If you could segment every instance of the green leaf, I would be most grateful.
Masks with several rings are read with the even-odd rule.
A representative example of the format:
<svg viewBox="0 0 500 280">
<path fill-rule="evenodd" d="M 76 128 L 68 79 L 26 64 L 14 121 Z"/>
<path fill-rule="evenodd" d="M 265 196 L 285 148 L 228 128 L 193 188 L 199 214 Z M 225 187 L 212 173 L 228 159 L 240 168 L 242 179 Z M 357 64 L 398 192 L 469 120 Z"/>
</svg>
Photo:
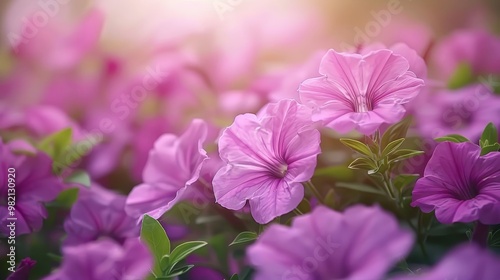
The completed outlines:
<svg viewBox="0 0 500 280">
<path fill-rule="evenodd" d="M 38 149 L 46 153 L 54 160 L 59 159 L 63 154 L 70 146 L 72 142 L 72 128 L 67 128 L 60 131 L 50 135 L 43 139 L 38 146 Z"/>
<path fill-rule="evenodd" d="M 493 144 L 498 142 L 498 132 L 495 126 L 490 122 L 485 128 L 482 134 L 480 139 L 480 143 L 486 143 L 486 140 L 489 144 Z"/>
<path fill-rule="evenodd" d="M 69 188 L 60 192 L 56 199 L 52 202 L 47 205 L 53 207 L 71 208 L 73 204 L 77 201 L 79 192 L 79 188 Z"/>
<path fill-rule="evenodd" d="M 237 244 L 245 243 L 256 240 L 258 236 L 258 234 L 254 232 L 250 232 L 246 231 L 247 232 L 242 232 L 239 234 L 237 236 L 229 245 L 230 246 Z"/>
<path fill-rule="evenodd" d="M 220 263 L 220 268 L 224 271 L 228 271 L 229 269 L 228 262 L 229 264 L 229 249 L 227 243 L 228 242 L 225 234 L 224 233 L 220 233 L 210 237 L 208 241 L 210 247 L 214 252 L 215 250 L 216 260 L 219 265 Z"/>
<path fill-rule="evenodd" d="M 171 252 L 169 260 L 169 266 L 172 268 L 179 262 L 195 251 L 207 245 L 209 243 L 202 241 L 190 241 L 179 245 Z"/>
<path fill-rule="evenodd" d="M 155 275 L 162 275 L 162 270 L 160 265 L 162 257 L 166 255 L 170 254 L 170 241 L 167 236 L 165 231 L 161 224 L 155 219 L 148 215 L 144 215 L 142 223 L 141 231 L 140 236 L 141 240 L 148 246 L 154 258 L 155 262 L 154 266 L 153 271 Z"/>
<path fill-rule="evenodd" d="M 342 143 L 353 150 L 367 156 L 372 157 L 373 155 L 369 147 L 365 144 L 359 141 L 352 139 L 348 139 L 344 138 L 339 140 Z"/>
<path fill-rule="evenodd" d="M 367 158 L 356 158 L 348 167 L 351 169 L 356 169 L 371 170 L 375 170 L 377 169 L 377 165 L 371 160 Z"/>
<path fill-rule="evenodd" d="M 337 180 L 347 181 L 353 178 L 354 174 L 354 172 L 346 166 L 344 165 L 339 165 L 335 166 L 332 166 L 321 168 L 316 169 L 314 175 L 314 176 L 321 177 L 329 177 L 334 179 Z"/>
<path fill-rule="evenodd" d="M 414 183 L 420 176 L 419 174 L 398 174 L 393 180 L 393 182 L 394 186 L 402 192 L 403 190 L 404 189 Z"/>
<path fill-rule="evenodd" d="M 391 126 L 385 131 L 382 137 L 381 142 L 381 147 L 384 148 L 392 142 L 401 138 L 405 138 L 408 130 L 412 122 L 412 121 L 411 117 L 406 117 L 406 118 L 402 120 L 402 121 Z"/>
<path fill-rule="evenodd" d="M 166 254 L 168 255 L 161 256 L 163 257 L 160 260 L 160 267 L 162 271 L 162 274 L 166 274 L 171 270 L 170 261 L 170 255 Z"/>
<path fill-rule="evenodd" d="M 397 150 L 402 144 L 405 140 L 405 138 L 400 138 L 389 143 L 384 149 L 382 153 L 382 158 L 387 156 L 391 154 Z"/>
<path fill-rule="evenodd" d="M 485 155 L 491 152 L 495 152 L 500 150 L 500 145 L 499 143 L 495 143 L 495 144 L 482 147 L 481 150 L 481 155 Z"/>
<path fill-rule="evenodd" d="M 303 199 L 299 204 L 297 207 L 297 209 L 301 211 L 303 213 L 307 213 L 311 211 L 311 207 L 310 203 L 307 199 Z"/>
<path fill-rule="evenodd" d="M 395 152 L 389 156 L 389 164 L 395 163 L 400 161 L 406 159 L 419 155 L 424 154 L 424 153 L 425 152 L 421 151 L 406 149 L 402 149 Z"/>
<path fill-rule="evenodd" d="M 474 80 L 474 75 L 472 69 L 470 65 L 466 63 L 460 63 L 456 69 L 455 70 L 448 82 L 448 88 L 453 89 L 457 89 L 467 85 L 473 82 Z"/>
<path fill-rule="evenodd" d="M 186 265 L 172 270 L 171 273 L 167 274 L 169 275 L 165 277 L 157 277 L 157 279 L 171 279 L 180 275 L 184 274 L 194 267 L 194 265 Z"/>
<path fill-rule="evenodd" d="M 451 134 L 443 137 L 435 138 L 434 140 L 438 142 L 443 142 L 447 141 L 457 143 L 466 142 L 470 142 L 470 140 L 463 136 L 456 134 Z"/>
<path fill-rule="evenodd" d="M 230 279 L 231 280 L 239 280 L 239 278 L 238 274 L 233 274 Z"/>
<path fill-rule="evenodd" d="M 340 188 L 344 188 L 357 191 L 369 193 L 386 196 L 387 195 L 383 192 L 371 186 L 365 185 L 364 184 L 340 182 L 336 184 L 336 187 Z"/>
<path fill-rule="evenodd" d="M 86 187 L 90 187 L 91 185 L 91 180 L 89 175 L 83 170 L 76 170 L 71 174 L 64 180 L 66 182 L 64 183 L 72 184 L 72 183 L 80 185 Z"/>
</svg>

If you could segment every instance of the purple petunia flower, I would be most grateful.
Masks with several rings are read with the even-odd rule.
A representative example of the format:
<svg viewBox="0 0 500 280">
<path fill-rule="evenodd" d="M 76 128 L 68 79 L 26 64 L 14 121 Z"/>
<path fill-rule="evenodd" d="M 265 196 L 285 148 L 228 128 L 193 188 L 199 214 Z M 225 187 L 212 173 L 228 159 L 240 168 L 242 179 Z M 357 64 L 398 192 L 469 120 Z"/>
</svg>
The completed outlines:
<svg viewBox="0 0 500 280">
<path fill-rule="evenodd" d="M 417 110 L 413 110 L 418 121 L 418 126 L 420 133 L 424 136 L 433 138 L 451 134 L 460 134 L 474 141 L 478 140 L 484 128 L 489 122 L 494 121 L 496 125 L 500 125 L 500 97 L 496 96 L 492 93 L 491 89 L 481 84 L 475 84 L 456 90 L 443 90 L 427 96 L 428 99 L 425 104 L 425 109 Z"/>
<path fill-rule="evenodd" d="M 309 79 L 303 82 L 298 89 L 301 101 L 314 109 L 313 120 L 323 120 L 325 125 L 342 133 L 348 132 L 354 129 L 366 135 L 373 133 L 384 123 L 392 124 L 397 122 L 404 116 L 405 110 L 403 105 L 416 97 L 420 89 L 424 85 L 424 81 L 416 77 L 414 73 L 409 70 L 410 66 L 407 60 L 403 57 L 394 53 L 390 50 L 385 49 L 371 52 L 364 55 L 358 54 L 338 53 L 333 50 L 328 51 L 321 61 L 319 72 L 323 77 Z"/>
<path fill-rule="evenodd" d="M 81 189 L 79 195 L 77 202 L 73 205 L 70 215 L 64 224 L 65 231 L 68 235 L 64 242 L 65 246 L 72 245 L 76 245 L 96 240 L 102 237 L 110 237 L 120 243 L 129 238 L 139 236 L 139 229 L 135 218 L 127 215 L 125 211 L 125 205 L 126 197 L 105 189 L 97 185 L 93 185 L 91 189 Z"/>
<path fill-rule="evenodd" d="M 443 258 L 435 267 L 430 270 L 418 275 L 400 276 L 390 279 L 395 280 L 435 280 L 439 279 L 460 280 L 474 280 L 478 279 L 487 280 L 498 280 L 500 273 L 500 258 L 487 250 L 473 244 L 465 244 L 454 249 Z"/>
<path fill-rule="evenodd" d="M 206 151 L 202 147 L 207 135 L 207 126 L 205 122 L 199 119 L 194 119 L 191 124 L 184 134 L 179 137 L 171 134 L 165 134 L 156 141 L 153 148 L 150 152 L 147 163 L 143 172 L 143 183 L 135 187 L 129 195 L 127 199 L 125 208 L 128 214 L 134 217 L 139 217 L 146 213 L 155 218 L 159 218 L 179 201 L 188 197 L 189 189 L 199 178 L 202 166 L 207 157 Z"/>
<path fill-rule="evenodd" d="M 70 246 L 62 248 L 63 254 L 63 260 L 60 268 L 50 275 L 44 280 L 64 280 L 68 279 L 79 280 L 91 280 L 114 279 L 127 280 L 144 279 L 148 274 L 153 263 L 153 259 L 147 247 L 140 242 L 138 238 L 133 238 L 125 241 L 123 246 L 109 239 L 102 239 L 92 242 L 74 246 Z"/>
<path fill-rule="evenodd" d="M 277 279 L 299 279 L 303 280 L 326 279 L 354 279 L 373 280 L 380 279 L 391 267 L 411 250 L 413 242 L 413 236 L 409 231 L 401 229 L 395 219 L 377 206 L 370 207 L 358 205 L 350 207 L 342 213 L 336 212 L 323 206 L 318 206 L 309 214 L 297 217 L 292 222 L 291 227 L 275 224 L 269 226 L 253 245 L 248 248 L 247 253 L 250 263 L 257 269 L 256 280 Z"/>
<path fill-rule="evenodd" d="M 443 142 L 437 146 L 424 171 L 424 177 L 417 181 L 413 191 L 412 207 L 419 207 L 422 211 L 427 213 L 435 210 L 436 219 L 442 223 L 466 222 L 479 221 L 484 224 L 500 224 L 500 175 L 500 153 L 494 152 L 480 157 L 480 147 L 469 142 L 459 143 Z"/>
<path fill-rule="evenodd" d="M 42 226 L 43 220 L 47 217 L 47 213 L 43 203 L 55 199 L 64 186 L 61 180 L 53 174 L 52 167 L 52 160 L 44 153 L 37 151 L 31 155 L 17 154 L 17 148 L 10 143 L 4 144 L 0 139 L 0 200 L 4 202 L 0 206 L 0 219 L 2 227 L 0 231 L 2 234 L 9 235 L 10 231 L 7 226 L 10 222 L 14 222 L 8 218 L 15 218 L 15 232 L 17 236 L 39 230 Z M 9 211 L 8 206 L 8 201 L 13 202 L 11 193 L 15 193 L 15 206 L 13 211 Z M 9 178 L 11 179 L 10 185 L 14 187 L 9 188 Z M 15 146 L 20 146 L 18 141 Z M 9 172 L 10 168 L 15 171 Z M 31 148 L 29 152 L 33 151 Z"/>
<path fill-rule="evenodd" d="M 252 215 L 257 222 L 262 224 L 267 223 L 276 217 L 292 211 L 304 197 L 304 190 L 301 183 L 307 181 L 312 177 L 316 164 L 316 157 L 320 152 L 320 135 L 318 131 L 313 125 L 309 109 L 293 100 L 283 100 L 277 103 L 272 103 L 263 108 L 257 115 L 251 114 L 245 114 L 237 116 L 233 124 L 224 130 L 219 140 L 219 154 L 225 165 L 217 173 L 213 180 L 213 186 L 216 202 L 229 209 L 236 210 L 243 209 L 248 199 Z"/>
</svg>

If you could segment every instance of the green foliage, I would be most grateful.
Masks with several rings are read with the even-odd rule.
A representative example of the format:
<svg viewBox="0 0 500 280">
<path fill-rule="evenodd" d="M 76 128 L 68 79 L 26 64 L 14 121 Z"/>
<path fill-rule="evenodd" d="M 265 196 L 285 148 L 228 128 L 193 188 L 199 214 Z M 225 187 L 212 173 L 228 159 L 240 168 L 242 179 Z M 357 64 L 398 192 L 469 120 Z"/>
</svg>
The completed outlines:
<svg viewBox="0 0 500 280">
<path fill-rule="evenodd" d="M 396 163 L 402 160 L 406 159 L 419 155 L 424 154 L 424 152 L 422 151 L 413 150 L 409 149 L 400 149 L 402 150 L 398 150 L 393 153 L 389 155 L 388 160 L 389 158 L 389 164 Z"/>
<path fill-rule="evenodd" d="M 365 144 L 359 141 L 352 139 L 347 139 L 343 138 L 345 139 L 340 139 L 340 140 L 343 144 L 347 146 L 353 150 L 366 156 L 371 157 L 373 154 L 369 147 Z"/>
<path fill-rule="evenodd" d="M 385 196 L 386 194 L 378 189 L 375 188 L 371 186 L 357 183 L 350 183 L 340 182 L 336 184 L 336 187 L 340 188 L 344 188 L 353 190 L 361 192 L 369 193 L 374 194 Z"/>
<path fill-rule="evenodd" d="M 373 159 L 367 158 L 357 158 L 352 162 L 350 163 L 349 168 L 354 169 L 362 169 L 370 171 L 374 170 L 372 171 L 378 170 L 377 163 L 372 160 Z"/>
<path fill-rule="evenodd" d="M 70 184 L 75 184 L 80 185 L 86 187 L 90 187 L 91 185 L 91 181 L 90 177 L 86 171 L 82 170 L 76 170 L 64 179 L 65 183 Z"/>
<path fill-rule="evenodd" d="M 386 157 L 397 151 L 397 150 L 402 144 L 405 140 L 404 138 L 400 138 L 400 139 L 395 140 L 387 144 L 382 152 L 381 158 L 382 157 Z"/>
<path fill-rule="evenodd" d="M 380 142 L 381 149 L 383 149 L 389 145 L 390 143 L 402 138 L 405 138 L 408 130 L 411 124 L 412 120 L 412 119 L 408 117 L 397 123 L 391 126 L 386 130 L 381 139 Z"/>
<path fill-rule="evenodd" d="M 377 132 L 372 138 L 368 139 L 368 145 L 359 141 L 350 139 L 340 139 L 341 142 L 353 150 L 361 154 L 361 156 L 350 163 L 349 168 L 356 169 L 367 170 L 369 175 L 380 174 L 390 171 L 395 164 L 405 159 L 407 159 L 424 153 L 421 151 L 405 149 L 400 149 L 405 139 L 405 137 L 411 123 L 411 118 L 406 118 L 400 122 L 390 126 L 382 136 Z"/>
<path fill-rule="evenodd" d="M 465 86 L 473 82 L 474 82 L 474 75 L 472 69 L 470 65 L 466 63 L 462 63 L 458 65 L 448 82 L 448 88 L 453 89 L 457 89 Z"/>
<path fill-rule="evenodd" d="M 163 256 L 170 254 L 170 241 L 164 229 L 160 223 L 155 219 L 148 215 L 144 215 L 142 223 L 141 231 L 140 236 L 141 240 L 148 246 L 152 254 L 154 259 L 154 263 L 153 272 L 155 276 L 159 276 L 163 274 L 160 264 L 160 262 Z"/>
<path fill-rule="evenodd" d="M 250 232 L 246 231 L 247 232 L 242 232 L 239 234 L 237 236 L 229 245 L 230 246 L 238 244 L 250 242 L 256 240 L 258 236 L 258 234 L 254 232 Z"/>
<path fill-rule="evenodd" d="M 395 187 L 401 190 L 402 189 L 414 183 L 420 176 L 419 174 L 400 174 L 396 176 L 395 177 L 393 181 Z"/>
<path fill-rule="evenodd" d="M 324 202 L 325 205 L 331 207 L 329 208 L 334 208 L 336 206 L 335 199 L 335 192 L 333 188 L 331 189 L 329 189 L 325 197 Z"/>
<path fill-rule="evenodd" d="M 56 199 L 47 205 L 47 206 L 52 207 L 58 207 L 70 209 L 74 203 L 75 203 L 78 198 L 79 190 L 78 188 L 69 188 L 60 192 Z"/>
<path fill-rule="evenodd" d="M 176 247 L 171 253 L 169 257 L 169 261 L 168 265 L 172 268 L 178 263 L 184 259 L 189 255 L 195 251 L 207 245 L 209 243 L 202 241 L 191 241 L 180 244 Z"/>
<path fill-rule="evenodd" d="M 489 153 L 490 152 L 498 151 L 500 149 L 500 145 L 498 142 L 498 132 L 496 127 L 490 122 L 485 128 L 482 134 L 479 142 L 481 149 L 481 155 L 484 155 Z"/>
<path fill-rule="evenodd" d="M 463 136 L 456 134 L 452 134 L 442 137 L 437 138 L 433 139 L 438 142 L 443 142 L 447 141 L 456 143 L 469 142 L 470 142 L 470 140 Z"/>
<path fill-rule="evenodd" d="M 341 180 L 346 181 L 350 180 L 354 177 L 354 173 L 351 169 L 344 165 L 341 165 L 337 166 L 330 166 L 316 169 L 314 175 L 316 177 L 328 177 L 337 180 Z"/>
<path fill-rule="evenodd" d="M 53 159 L 53 169 L 54 173 L 59 174 L 86 155 L 97 142 L 98 141 L 93 142 L 85 140 L 81 142 L 75 143 L 72 142 L 72 137 L 73 133 L 71 128 L 67 128 L 50 135 L 45 138 L 38 144 L 37 148 L 46 153 Z"/>
<path fill-rule="evenodd" d="M 189 255 L 208 244 L 207 242 L 201 241 L 191 241 L 180 244 L 170 252 L 170 241 L 165 231 L 159 222 L 155 219 L 148 215 L 145 215 L 143 219 L 141 230 L 141 239 L 149 248 L 154 258 L 154 265 L 152 272 L 148 279 L 172 279 L 189 271 L 195 265 L 177 265 Z"/>
<path fill-rule="evenodd" d="M 406 159 L 423 154 L 423 151 L 402 148 L 407 133 L 412 121 L 411 118 L 405 118 L 402 121 L 391 126 L 381 135 L 378 131 L 372 136 L 367 138 L 367 144 L 356 140 L 348 139 L 341 139 L 342 143 L 361 155 L 352 161 L 348 167 L 352 169 L 357 169 L 366 170 L 368 175 L 372 175 L 377 177 L 383 186 L 384 192 L 376 188 L 361 184 L 339 183 L 337 187 L 350 189 L 362 192 L 384 195 L 388 195 L 390 198 L 395 199 L 397 203 L 401 202 L 403 189 L 414 181 L 400 181 L 404 178 L 400 178 L 398 183 L 399 187 L 393 184 L 391 178 L 393 168 L 400 162 Z"/>
<path fill-rule="evenodd" d="M 72 142 L 72 128 L 67 128 L 48 136 L 42 140 L 37 148 L 46 153 L 53 159 L 58 159 L 62 157 L 67 149 L 69 148 Z"/>
<path fill-rule="evenodd" d="M 489 246 L 493 247 L 500 248 L 500 229 L 492 233 L 491 231 L 488 237 L 488 242 Z"/>
</svg>

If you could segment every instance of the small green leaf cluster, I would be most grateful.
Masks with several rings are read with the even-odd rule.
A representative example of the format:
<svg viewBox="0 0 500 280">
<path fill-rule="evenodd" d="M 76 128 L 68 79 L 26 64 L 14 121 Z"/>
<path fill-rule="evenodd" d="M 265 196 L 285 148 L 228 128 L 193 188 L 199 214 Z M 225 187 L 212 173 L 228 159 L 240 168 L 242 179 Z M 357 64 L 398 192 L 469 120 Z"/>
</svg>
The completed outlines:
<svg viewBox="0 0 500 280">
<path fill-rule="evenodd" d="M 148 279 L 172 279 L 189 271 L 195 265 L 181 265 L 180 263 L 189 255 L 195 251 L 207 245 L 207 242 L 201 241 L 190 241 L 181 244 L 171 251 L 171 246 L 170 241 L 162 225 L 155 219 L 148 215 L 145 215 L 142 222 L 140 238 L 149 248 L 154 258 L 154 265 L 152 269 L 152 272 Z"/>
<path fill-rule="evenodd" d="M 483 132 L 479 141 L 479 145 L 481 148 L 481 155 L 485 155 L 491 152 L 495 152 L 500 150 L 500 145 L 498 142 L 498 132 L 496 127 L 491 122 L 484 128 Z M 451 134 L 443 137 L 436 138 L 435 141 L 440 142 L 447 141 L 457 143 L 467 142 L 471 142 L 470 140 L 463 136 L 456 134 Z"/>
</svg>

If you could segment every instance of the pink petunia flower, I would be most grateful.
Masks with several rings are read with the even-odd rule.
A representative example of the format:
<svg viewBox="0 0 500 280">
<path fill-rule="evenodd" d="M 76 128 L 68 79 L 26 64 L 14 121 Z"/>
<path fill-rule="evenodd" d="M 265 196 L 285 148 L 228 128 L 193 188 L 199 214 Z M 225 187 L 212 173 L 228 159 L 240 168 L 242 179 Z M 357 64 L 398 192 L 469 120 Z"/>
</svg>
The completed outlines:
<svg viewBox="0 0 500 280">
<path fill-rule="evenodd" d="M 342 213 L 337 212 L 322 206 L 318 206 L 309 214 L 297 217 L 292 222 L 291 227 L 276 224 L 272 224 L 261 234 L 256 242 L 248 248 L 247 253 L 250 262 L 257 270 L 255 280 L 280 279 L 301 279 L 305 280 L 324 279 L 352 279 L 375 280 L 381 279 L 388 270 L 411 250 L 413 243 L 413 236 L 410 232 L 399 227 L 396 219 L 376 205 L 370 207 L 358 205 L 349 208 Z"/>
<path fill-rule="evenodd" d="M 459 143 L 443 142 L 437 146 L 425 169 L 424 176 L 417 181 L 413 191 L 412 207 L 418 207 L 424 212 L 428 213 L 434 210 L 438 221 L 445 224 L 460 222 L 468 222 L 479 221 L 484 224 L 500 224 L 500 176 L 500 153 L 494 152 L 480 157 L 480 147 L 470 142 Z"/>
<path fill-rule="evenodd" d="M 312 177 L 316 164 L 316 157 L 320 152 L 320 134 L 311 121 L 311 114 L 309 109 L 293 100 L 283 100 L 277 103 L 272 103 L 263 108 L 257 115 L 251 114 L 245 114 L 237 116 L 233 124 L 224 130 L 219 140 L 219 154 L 225 165 L 216 174 L 213 181 L 213 186 L 216 202 L 229 209 L 234 210 L 242 209 L 249 200 L 252 215 L 257 222 L 263 224 L 267 223 L 276 217 L 292 211 L 304 197 L 304 190 L 301 183 L 308 180 Z"/>
<path fill-rule="evenodd" d="M 392 280 L 434 280 L 438 279 L 461 280 L 474 280 L 478 279 L 489 280 L 496 280 L 500 274 L 500 258 L 487 250 L 472 244 L 464 244 L 454 249 L 449 253 L 433 268 L 418 275 L 399 276 L 391 279 Z"/>
<path fill-rule="evenodd" d="M 139 228 L 135 219 L 127 215 L 124 208 L 125 206 L 126 197 L 98 186 L 94 184 L 90 189 L 80 189 L 79 196 L 77 201 L 72 207 L 71 212 L 64 224 L 65 231 L 68 235 L 64 242 L 64 246 L 72 245 L 76 245 L 93 241 L 103 237 L 109 237 L 121 243 L 128 238 L 139 236 Z"/>
<path fill-rule="evenodd" d="M 155 218 L 159 218 L 179 201 L 188 197 L 190 188 L 199 178 L 204 161 L 208 158 L 206 152 L 203 148 L 203 144 L 207 136 L 207 126 L 205 122 L 199 119 L 194 119 L 184 134 L 183 133 L 180 137 L 172 134 L 164 134 L 155 142 L 154 147 L 150 152 L 146 165 L 143 172 L 143 183 L 135 187 L 129 195 L 127 199 L 125 208 L 128 214 L 134 217 L 139 217 L 146 213 Z"/>
<path fill-rule="evenodd" d="M 406 59 L 390 50 L 383 49 L 365 54 L 338 53 L 333 50 L 328 51 L 321 61 L 319 72 L 323 76 L 306 80 L 299 86 L 299 93 L 301 101 L 314 109 L 313 120 L 323 120 L 325 126 L 336 130 L 341 133 L 345 133 L 354 129 L 366 135 L 374 133 L 383 123 L 391 124 L 398 122 L 406 112 L 403 104 L 407 103 L 417 96 L 421 87 L 424 85 L 424 81 L 416 77 L 414 72 L 409 71 L 410 65 Z"/>
</svg>

